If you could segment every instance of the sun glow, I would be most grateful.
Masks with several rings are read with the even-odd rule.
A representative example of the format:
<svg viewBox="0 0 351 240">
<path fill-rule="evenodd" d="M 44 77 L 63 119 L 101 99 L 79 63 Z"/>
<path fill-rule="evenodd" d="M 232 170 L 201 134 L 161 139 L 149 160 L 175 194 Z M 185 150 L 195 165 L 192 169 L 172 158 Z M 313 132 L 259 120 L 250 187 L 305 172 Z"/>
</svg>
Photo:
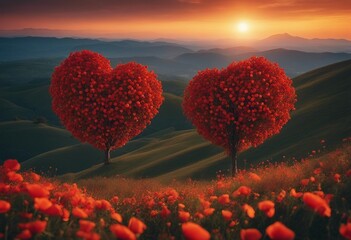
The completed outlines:
<svg viewBox="0 0 351 240">
<path fill-rule="evenodd" d="M 249 26 L 247 22 L 239 22 L 237 25 L 237 30 L 242 33 L 248 32 L 249 28 Z"/>
</svg>

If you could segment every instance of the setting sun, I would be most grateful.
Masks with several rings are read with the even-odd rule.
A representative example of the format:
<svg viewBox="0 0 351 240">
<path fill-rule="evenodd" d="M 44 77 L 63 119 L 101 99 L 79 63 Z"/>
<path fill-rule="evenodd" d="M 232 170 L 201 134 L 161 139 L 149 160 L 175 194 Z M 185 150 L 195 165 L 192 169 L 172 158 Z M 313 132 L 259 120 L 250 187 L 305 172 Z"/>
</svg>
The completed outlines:
<svg viewBox="0 0 351 240">
<path fill-rule="evenodd" d="M 248 26 L 247 22 L 239 22 L 237 25 L 237 29 L 238 31 L 243 33 L 248 31 L 249 29 L 249 24 Z"/>
</svg>

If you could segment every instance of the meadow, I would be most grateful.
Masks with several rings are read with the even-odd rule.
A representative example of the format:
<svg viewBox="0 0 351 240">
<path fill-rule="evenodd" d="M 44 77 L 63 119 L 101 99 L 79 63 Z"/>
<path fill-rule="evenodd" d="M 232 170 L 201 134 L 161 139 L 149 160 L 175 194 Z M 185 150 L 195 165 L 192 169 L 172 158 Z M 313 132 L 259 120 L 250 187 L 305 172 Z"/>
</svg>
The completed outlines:
<svg viewBox="0 0 351 240">
<path fill-rule="evenodd" d="M 158 180 L 148 179 L 130 179 L 119 177 L 94 177 L 89 179 L 65 183 L 61 180 L 43 177 L 29 171 L 19 172 L 20 164 L 15 160 L 7 160 L 1 167 L 1 177 L 3 181 L 0 185 L 0 235 L 4 239 L 91 239 L 230 239 L 351 239 L 351 167 L 351 139 L 346 137 L 340 147 L 332 151 L 324 151 L 325 141 L 321 141 L 320 149 L 312 151 L 311 156 L 305 159 L 285 161 L 284 163 L 273 163 L 265 162 L 255 167 L 240 171 L 234 178 L 225 176 L 219 172 L 216 180 L 200 181 L 191 180 L 163 183 Z"/>
<path fill-rule="evenodd" d="M 49 49 L 53 47 L 59 51 L 48 55 L 32 55 L 38 50 L 30 46 L 23 54 L 10 52 L 0 64 L 0 177 L 0 239 L 181 239 L 186 240 L 219 239 L 307 239 L 351 239 L 351 165 L 350 90 L 351 62 L 349 53 L 315 53 L 284 49 L 257 50 L 236 48 L 211 49 L 196 51 L 172 44 L 160 42 L 123 41 L 104 44 L 111 56 L 107 55 L 113 64 L 132 61 L 137 61 L 148 66 L 157 73 L 162 83 L 164 101 L 157 115 L 143 133 L 132 139 L 124 146 L 113 151 L 110 165 L 102 165 L 102 152 L 87 143 L 80 142 L 65 128 L 52 110 L 52 99 L 49 93 L 50 77 L 56 65 L 73 49 L 85 48 L 89 41 L 66 39 L 52 39 L 55 43 Z M 182 104 L 184 90 L 192 76 L 200 69 L 226 66 L 229 62 L 248 57 L 252 55 L 264 56 L 281 64 L 292 79 L 297 96 L 296 110 L 291 113 L 291 119 L 280 133 L 270 138 L 257 148 L 251 148 L 239 154 L 239 167 L 241 171 L 234 177 L 228 177 L 229 159 L 221 147 L 212 144 L 201 136 L 183 114 Z M 134 56 L 130 49 L 143 50 L 141 56 Z M 41 48 L 36 41 L 46 42 L 51 39 L 32 39 L 33 44 Z M 94 50 L 100 50 L 99 40 L 89 47 Z M 59 48 L 58 42 L 70 45 Z"/>
</svg>

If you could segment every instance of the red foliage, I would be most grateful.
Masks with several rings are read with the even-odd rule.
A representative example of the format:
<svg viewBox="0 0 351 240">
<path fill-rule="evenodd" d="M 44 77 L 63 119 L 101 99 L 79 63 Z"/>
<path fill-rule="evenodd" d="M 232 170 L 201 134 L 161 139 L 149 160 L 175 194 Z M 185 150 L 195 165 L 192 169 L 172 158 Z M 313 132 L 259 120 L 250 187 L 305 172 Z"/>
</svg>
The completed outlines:
<svg viewBox="0 0 351 240">
<path fill-rule="evenodd" d="M 229 138 L 235 137 L 237 146 L 236 150 L 240 152 L 250 147 L 255 147 L 261 144 L 268 138 L 275 134 L 279 133 L 281 129 L 287 122 L 290 118 L 289 112 L 294 109 L 294 104 L 296 100 L 295 89 L 291 86 L 292 82 L 278 65 L 270 62 L 262 57 L 253 57 L 247 60 L 236 63 L 232 63 L 228 67 L 221 70 L 215 69 L 207 69 L 199 72 L 190 82 L 185 91 L 184 97 L 183 108 L 186 115 L 196 128 L 199 133 L 214 144 L 221 146 L 230 151 L 231 142 Z"/>
<path fill-rule="evenodd" d="M 151 120 L 158 112 L 163 100 L 161 83 L 157 80 L 156 76 L 153 72 L 149 72 L 146 67 L 134 62 L 119 65 L 114 69 L 111 68 L 110 61 L 101 55 L 87 50 L 73 53 L 56 68 L 52 76 L 52 80 L 50 90 L 53 100 L 52 105 L 54 111 L 59 117 L 65 127 L 77 138 L 83 142 L 87 142 L 91 144 L 95 147 L 102 150 L 112 150 L 122 146 L 133 137 L 141 133 L 144 128 L 149 124 Z"/>
</svg>

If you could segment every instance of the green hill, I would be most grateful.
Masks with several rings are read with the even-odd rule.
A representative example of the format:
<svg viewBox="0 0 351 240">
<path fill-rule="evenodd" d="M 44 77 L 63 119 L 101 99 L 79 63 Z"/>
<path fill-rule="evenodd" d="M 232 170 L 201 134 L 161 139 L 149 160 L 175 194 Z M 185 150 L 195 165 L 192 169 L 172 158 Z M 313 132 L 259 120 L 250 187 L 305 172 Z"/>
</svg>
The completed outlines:
<svg viewBox="0 0 351 240">
<path fill-rule="evenodd" d="M 257 148 L 248 150 L 239 156 L 239 167 L 244 168 L 248 164 L 261 162 L 266 160 L 281 161 L 284 155 L 291 157 L 305 157 L 309 150 L 321 148 L 320 139 L 326 139 L 328 148 L 332 148 L 339 143 L 342 138 L 350 136 L 351 132 L 350 100 L 351 72 L 351 61 L 346 61 L 309 72 L 294 79 L 294 84 L 296 88 L 298 97 L 297 110 L 292 114 L 292 118 L 279 134 L 273 137 Z M 113 164 L 106 166 L 98 165 L 76 174 L 70 174 L 69 178 L 86 178 L 97 175 L 108 176 L 119 174 L 130 177 L 157 177 L 163 180 L 168 180 L 175 178 L 199 177 L 204 178 L 214 177 L 217 169 L 228 169 L 230 163 L 221 149 L 204 140 L 193 129 L 185 132 L 177 132 L 171 137 L 113 159 Z"/>
<path fill-rule="evenodd" d="M 186 130 L 192 127 L 182 113 L 180 96 L 186 84 L 164 81 L 164 88 L 168 91 L 164 93 L 165 101 L 158 114 L 143 134 L 139 136 L 122 148 L 113 153 L 113 164 L 107 167 L 99 165 L 94 165 L 100 163 L 101 153 L 87 145 L 81 144 L 71 137 L 70 133 L 62 129 L 26 121 L 3 122 L 0 126 L 1 135 L 0 139 L 2 148 L 0 158 L 13 157 L 22 161 L 27 160 L 22 164 L 26 168 L 36 167 L 39 171 L 45 171 L 50 166 L 60 174 L 71 172 L 70 177 L 86 178 L 95 175 L 109 176 L 118 174 L 134 177 L 157 177 L 164 180 L 174 178 L 185 178 L 189 177 L 202 178 L 213 177 L 219 169 L 228 169 L 230 163 L 222 149 L 207 142 L 193 130 Z M 332 148 L 343 138 L 351 135 L 350 99 L 351 69 L 351 61 L 345 61 L 312 71 L 293 79 L 294 85 L 297 91 L 298 101 L 296 106 L 297 110 L 293 112 L 292 118 L 279 134 L 268 140 L 258 148 L 249 150 L 239 155 L 239 167 L 243 168 L 250 163 L 256 163 L 266 160 L 281 161 L 283 155 L 290 157 L 304 157 L 309 150 L 321 148 L 320 139 L 327 139 L 327 148 Z M 1 103 L 9 108 L 29 110 L 26 114 L 30 112 L 39 113 L 46 117 L 50 118 L 51 111 L 50 100 L 47 90 L 47 85 L 20 86 L 4 87 L 0 89 L 0 98 L 4 99 Z"/>
<path fill-rule="evenodd" d="M 72 137 L 71 133 L 64 129 L 53 127 L 43 124 L 34 123 L 31 121 L 26 121 L 22 120 L 18 121 L 0 122 L 0 130 L 1 134 L 0 141 L 0 160 L 4 160 L 8 158 L 15 158 L 22 161 L 48 151 L 62 147 L 76 144 L 79 142 Z"/>
<path fill-rule="evenodd" d="M 12 102 L 5 99 L 0 98 L 0 112 L 2 113 L 0 116 L 0 121 L 8 121 L 18 119 L 31 119 L 35 117 L 35 113 L 32 111 L 23 107 L 19 106 L 16 104 Z"/>
<path fill-rule="evenodd" d="M 256 149 L 251 149 L 242 154 L 241 158 L 246 158 L 250 161 L 262 161 L 266 159 L 279 160 L 282 155 L 301 157 L 310 150 L 321 148 L 320 142 L 321 138 L 327 140 L 327 146 L 332 147 L 339 143 L 341 139 L 351 135 L 351 100 L 350 96 L 351 92 L 351 60 L 348 60 L 309 72 L 293 79 L 293 83 L 297 91 L 297 97 L 296 110 L 292 114 L 292 118 L 282 130 L 280 134 L 273 137 Z"/>
<path fill-rule="evenodd" d="M 148 143 L 141 147 L 112 159 L 112 164 L 105 166 L 100 164 L 75 174 L 69 174 L 64 177 L 71 178 L 87 178 L 91 176 L 111 176 L 120 175 L 138 178 L 159 176 L 182 168 L 193 168 L 193 165 L 202 162 L 211 156 L 222 156 L 222 158 L 217 158 L 217 160 L 221 160 L 225 158 L 221 148 L 215 146 L 204 140 L 193 130 L 184 130 L 175 132 L 154 140 L 153 142 Z M 212 167 L 212 162 L 209 160 L 205 167 Z M 195 171 L 191 171 L 185 176 L 187 177 L 191 176 Z M 180 176 L 172 174 L 175 178 Z M 210 168 L 215 172 L 217 169 Z"/>
</svg>

